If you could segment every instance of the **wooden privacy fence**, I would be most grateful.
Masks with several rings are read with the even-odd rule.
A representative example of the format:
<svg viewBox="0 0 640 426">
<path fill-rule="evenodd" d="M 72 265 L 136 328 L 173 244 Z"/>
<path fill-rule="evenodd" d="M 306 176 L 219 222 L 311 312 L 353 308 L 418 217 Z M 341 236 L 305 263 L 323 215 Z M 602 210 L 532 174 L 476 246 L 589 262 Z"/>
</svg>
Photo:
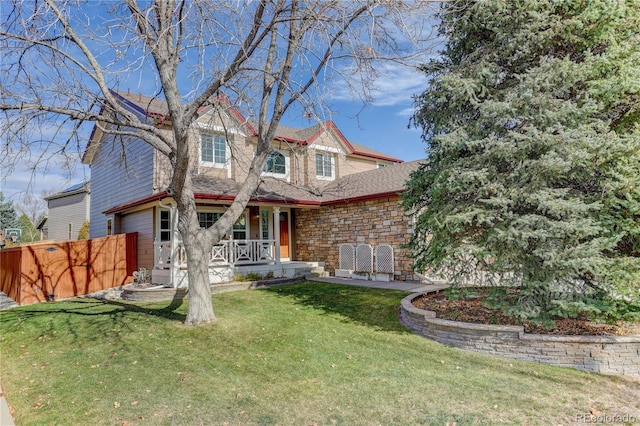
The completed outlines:
<svg viewBox="0 0 640 426">
<path fill-rule="evenodd" d="M 137 233 L 130 233 L 89 240 L 35 244 L 0 250 L 0 289 L 20 305 L 26 305 L 87 294 L 132 282 L 133 278 L 132 274 L 137 268 Z"/>
</svg>

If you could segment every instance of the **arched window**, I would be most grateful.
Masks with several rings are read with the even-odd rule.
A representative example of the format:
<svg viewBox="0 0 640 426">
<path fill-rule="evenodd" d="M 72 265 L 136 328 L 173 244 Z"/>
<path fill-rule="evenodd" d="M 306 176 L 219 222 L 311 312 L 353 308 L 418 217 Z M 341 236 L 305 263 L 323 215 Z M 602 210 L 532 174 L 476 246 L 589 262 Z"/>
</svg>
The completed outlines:
<svg viewBox="0 0 640 426">
<path fill-rule="evenodd" d="M 277 151 L 272 151 L 269 155 L 262 172 L 277 174 L 286 175 L 286 160 L 285 156 L 281 153 Z"/>
</svg>

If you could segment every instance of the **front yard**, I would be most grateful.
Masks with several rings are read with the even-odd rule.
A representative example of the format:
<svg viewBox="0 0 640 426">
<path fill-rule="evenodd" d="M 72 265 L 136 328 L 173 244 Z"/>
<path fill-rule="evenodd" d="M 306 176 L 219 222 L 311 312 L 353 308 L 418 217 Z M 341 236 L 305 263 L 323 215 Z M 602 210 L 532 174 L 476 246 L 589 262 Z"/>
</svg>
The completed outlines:
<svg viewBox="0 0 640 426">
<path fill-rule="evenodd" d="M 414 335 L 397 323 L 398 305 L 406 293 L 329 284 L 305 283 L 297 285 L 214 295 L 214 302 L 218 323 L 199 328 L 183 327 L 187 301 L 141 304 L 80 299 L 31 306 L 0 312 L 1 383 L 18 425 L 63 424 L 114 424 L 121 425 L 174 424 L 178 425 L 327 424 L 470 424 L 577 424 L 590 412 L 599 415 L 628 415 L 640 420 L 640 382 L 631 379 L 603 376 L 566 369 L 475 354 L 448 348 Z"/>
</svg>

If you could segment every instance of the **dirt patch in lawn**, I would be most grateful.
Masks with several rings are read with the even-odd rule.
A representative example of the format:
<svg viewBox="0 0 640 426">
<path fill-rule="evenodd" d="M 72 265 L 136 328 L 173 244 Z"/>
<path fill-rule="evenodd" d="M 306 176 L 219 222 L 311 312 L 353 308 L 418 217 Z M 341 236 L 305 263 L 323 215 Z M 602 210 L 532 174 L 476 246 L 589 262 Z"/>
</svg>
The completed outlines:
<svg viewBox="0 0 640 426">
<path fill-rule="evenodd" d="M 584 318 L 571 318 L 557 319 L 551 323 L 544 324 L 527 321 L 522 321 L 495 308 L 488 307 L 485 298 L 487 294 L 486 289 L 474 289 L 474 296 L 466 299 L 449 299 L 444 292 L 439 292 L 423 295 L 414 299 L 411 303 L 418 308 L 436 312 L 437 318 L 456 321 L 492 325 L 522 325 L 527 333 L 540 334 L 575 335 L 640 335 L 640 323 L 620 322 L 613 324 L 597 323 Z"/>
</svg>

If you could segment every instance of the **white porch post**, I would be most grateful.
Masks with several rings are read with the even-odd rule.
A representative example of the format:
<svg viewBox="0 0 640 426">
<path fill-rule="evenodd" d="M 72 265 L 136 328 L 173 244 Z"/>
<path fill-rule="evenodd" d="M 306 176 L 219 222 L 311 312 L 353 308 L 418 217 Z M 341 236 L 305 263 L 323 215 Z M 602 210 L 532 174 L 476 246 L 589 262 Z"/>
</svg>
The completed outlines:
<svg viewBox="0 0 640 426">
<path fill-rule="evenodd" d="M 276 265 L 281 265 L 280 255 L 281 251 L 280 240 L 280 207 L 274 207 L 273 210 L 274 229 L 275 249 L 275 259 Z"/>
<path fill-rule="evenodd" d="M 178 269 L 177 265 L 179 257 L 179 234 L 177 228 L 177 224 L 178 220 L 177 215 L 177 209 L 175 203 L 171 202 L 170 206 L 171 248 L 170 276 L 170 286 L 176 288 L 178 283 L 177 275 Z"/>
</svg>

